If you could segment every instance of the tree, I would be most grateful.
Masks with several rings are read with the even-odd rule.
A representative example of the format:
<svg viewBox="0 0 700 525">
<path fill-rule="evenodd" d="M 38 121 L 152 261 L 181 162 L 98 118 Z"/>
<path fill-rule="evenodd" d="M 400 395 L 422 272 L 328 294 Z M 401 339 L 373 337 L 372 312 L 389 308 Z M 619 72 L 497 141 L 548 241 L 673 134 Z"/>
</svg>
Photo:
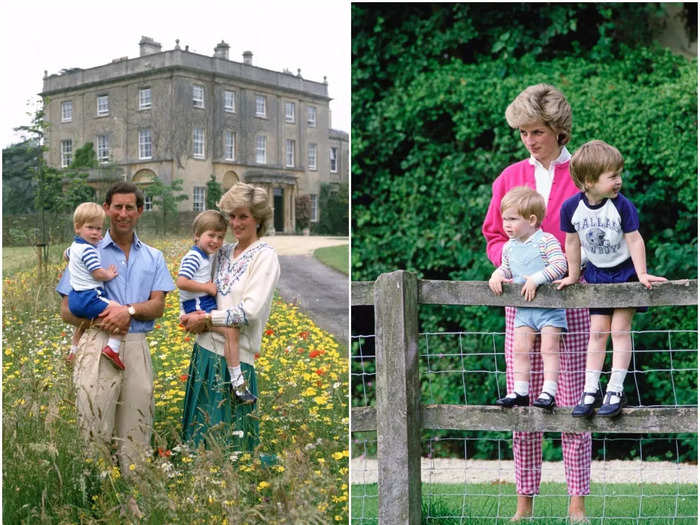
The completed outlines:
<svg viewBox="0 0 700 525">
<path fill-rule="evenodd" d="M 162 215 L 162 220 L 161 225 L 163 234 L 167 233 L 169 218 L 177 214 L 178 207 L 178 203 L 189 198 L 186 194 L 180 193 L 182 189 L 183 183 L 183 179 L 175 179 L 170 184 L 166 184 L 159 178 L 155 178 L 152 183 L 148 186 L 147 192 L 153 199 L 153 204 L 154 208 L 160 208 Z"/>
<path fill-rule="evenodd" d="M 311 203 L 311 199 L 309 195 L 300 195 L 295 200 L 295 206 L 296 228 L 298 230 L 302 230 L 308 228 L 310 224 L 312 207 Z"/>
<path fill-rule="evenodd" d="M 35 178 L 35 171 L 40 162 L 42 151 L 40 144 L 34 139 L 28 139 L 3 149 L 2 172 L 3 215 L 11 215 L 35 212 L 34 200 L 37 189 L 37 182 Z"/>
<path fill-rule="evenodd" d="M 206 209 L 217 209 L 217 204 L 221 197 L 223 193 L 222 187 L 216 180 L 214 174 L 211 174 L 211 177 L 206 186 Z"/>
<path fill-rule="evenodd" d="M 331 184 L 322 184 L 319 199 L 320 215 L 318 227 L 316 232 L 321 234 L 344 235 L 348 235 L 348 184 L 342 184 L 338 186 Z"/>
<path fill-rule="evenodd" d="M 62 183 L 61 202 L 60 206 L 67 212 L 72 211 L 80 203 L 94 200 L 95 196 L 95 190 L 87 184 L 90 169 L 97 168 L 98 164 L 92 142 L 88 142 L 76 150 L 72 161 L 69 167 L 62 172 L 63 179 Z"/>
</svg>

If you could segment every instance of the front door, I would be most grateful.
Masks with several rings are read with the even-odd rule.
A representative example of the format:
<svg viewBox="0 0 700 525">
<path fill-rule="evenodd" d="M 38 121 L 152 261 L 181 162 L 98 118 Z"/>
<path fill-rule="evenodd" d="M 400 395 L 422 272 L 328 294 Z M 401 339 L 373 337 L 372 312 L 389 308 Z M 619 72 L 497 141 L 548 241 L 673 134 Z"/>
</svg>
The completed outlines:
<svg viewBox="0 0 700 525">
<path fill-rule="evenodd" d="M 273 191 L 274 219 L 274 227 L 276 232 L 284 232 L 284 197 L 282 188 L 274 188 Z"/>
</svg>

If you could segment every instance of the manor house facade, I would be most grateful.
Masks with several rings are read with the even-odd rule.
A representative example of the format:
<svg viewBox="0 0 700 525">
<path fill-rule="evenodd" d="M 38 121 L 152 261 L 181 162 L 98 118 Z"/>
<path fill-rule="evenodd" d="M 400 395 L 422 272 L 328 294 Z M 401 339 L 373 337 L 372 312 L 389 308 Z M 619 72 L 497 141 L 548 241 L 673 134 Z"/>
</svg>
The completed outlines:
<svg viewBox="0 0 700 525">
<path fill-rule="evenodd" d="M 276 72 L 253 65 L 251 51 L 243 52 L 243 63 L 229 60 L 229 45 L 221 41 L 211 57 L 181 49 L 178 42 L 174 49 L 162 51 L 159 43 L 148 37 L 141 37 L 139 58 L 122 57 L 104 65 L 88 69 L 73 68 L 44 78 L 42 94 L 48 130 L 46 134 L 47 164 L 57 168 L 67 168 L 76 149 L 92 141 L 99 163 L 105 167 L 92 172 L 88 180 L 100 197 L 115 180 L 130 180 L 141 186 L 147 196 L 146 211 L 152 207 L 147 186 L 157 177 L 167 184 L 176 179 L 183 179 L 183 191 L 189 198 L 179 203 L 180 211 L 199 211 L 205 208 L 206 185 L 213 175 L 225 191 L 238 181 L 266 187 L 274 210 L 274 231 L 295 232 L 295 198 L 309 194 L 312 205 L 312 221 L 319 218 L 318 199 L 322 183 L 339 184 L 348 182 L 348 133 L 330 128 L 328 83 L 303 79 L 300 72 Z"/>
</svg>

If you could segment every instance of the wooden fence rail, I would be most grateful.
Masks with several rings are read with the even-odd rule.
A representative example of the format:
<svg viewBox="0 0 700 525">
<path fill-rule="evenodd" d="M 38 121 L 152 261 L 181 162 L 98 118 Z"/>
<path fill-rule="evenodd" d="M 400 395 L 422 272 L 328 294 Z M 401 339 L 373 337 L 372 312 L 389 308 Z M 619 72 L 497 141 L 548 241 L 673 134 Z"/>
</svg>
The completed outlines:
<svg viewBox="0 0 700 525">
<path fill-rule="evenodd" d="M 505 284 L 501 297 L 491 293 L 486 282 L 418 280 L 414 273 L 398 271 L 382 275 L 374 282 L 352 282 L 351 306 L 374 305 L 375 316 L 376 407 L 356 407 L 352 409 L 351 428 L 352 432 L 377 430 L 379 525 L 418 525 L 421 521 L 421 445 L 420 441 L 421 429 L 498 430 L 635 433 L 697 432 L 697 407 L 624 408 L 622 418 L 615 420 L 600 418 L 589 420 L 573 419 L 567 409 L 554 410 L 552 414 L 524 407 L 506 411 L 494 406 L 420 405 L 418 333 L 418 304 L 554 307 L 558 308 L 665 306 L 697 305 L 697 279 L 655 283 L 650 291 L 637 283 L 598 285 L 574 285 L 558 292 L 553 284 L 540 286 L 535 301 L 525 302 L 519 292 L 521 286 Z"/>
</svg>

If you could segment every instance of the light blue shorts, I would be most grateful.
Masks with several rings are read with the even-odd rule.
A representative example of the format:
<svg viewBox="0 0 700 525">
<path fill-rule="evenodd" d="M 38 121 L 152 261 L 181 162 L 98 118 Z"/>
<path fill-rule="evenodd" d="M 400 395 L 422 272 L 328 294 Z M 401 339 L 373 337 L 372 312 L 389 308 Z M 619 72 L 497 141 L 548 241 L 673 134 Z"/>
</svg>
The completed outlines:
<svg viewBox="0 0 700 525">
<path fill-rule="evenodd" d="M 514 327 L 527 326 L 531 328 L 537 332 L 541 332 L 543 327 L 548 326 L 560 328 L 564 331 L 567 331 L 566 309 L 539 308 L 529 307 L 517 307 L 516 311 Z"/>
</svg>

